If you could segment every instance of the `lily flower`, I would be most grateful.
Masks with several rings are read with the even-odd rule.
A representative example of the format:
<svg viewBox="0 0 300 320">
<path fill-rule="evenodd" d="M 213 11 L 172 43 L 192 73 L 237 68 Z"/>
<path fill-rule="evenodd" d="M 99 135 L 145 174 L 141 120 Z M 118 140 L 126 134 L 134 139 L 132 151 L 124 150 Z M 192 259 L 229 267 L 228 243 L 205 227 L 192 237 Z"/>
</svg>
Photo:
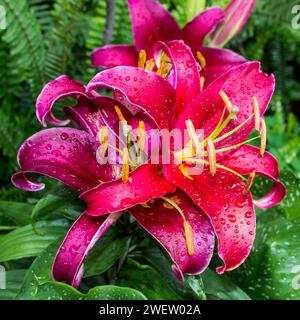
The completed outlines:
<svg viewBox="0 0 300 320">
<path fill-rule="evenodd" d="M 68 128 L 53 128 L 42 131 L 27 140 L 20 149 L 18 157 L 21 170 L 13 176 L 12 180 L 15 185 L 24 189 L 35 191 L 44 186 L 26 175 L 30 172 L 51 176 L 78 190 L 87 207 L 70 229 L 58 252 L 53 265 L 53 278 L 77 286 L 83 275 L 83 264 L 87 255 L 101 235 L 125 212 L 131 214 L 140 225 L 160 243 L 170 256 L 173 263 L 172 270 L 179 280 L 184 280 L 184 274 L 199 274 L 208 266 L 213 253 L 215 235 L 218 242 L 218 253 L 224 264 L 217 269 L 218 274 L 232 270 L 240 265 L 249 255 L 255 236 L 255 216 L 254 205 L 261 208 L 268 208 L 275 205 L 283 199 L 286 192 L 285 187 L 278 179 L 279 174 L 278 161 L 266 149 L 266 126 L 263 116 L 274 91 L 274 77 L 262 73 L 259 62 L 248 62 L 231 69 L 205 88 L 201 88 L 201 75 L 192 52 L 182 41 L 173 41 L 167 44 L 161 43 L 157 45 L 154 57 L 157 68 L 156 72 L 134 67 L 117 67 L 98 73 L 86 87 L 64 76 L 47 85 L 37 100 L 37 117 L 44 125 L 46 121 L 56 124 L 65 125 L 52 115 L 52 107 L 57 100 L 66 96 L 72 96 L 78 99 L 77 106 L 65 108 L 69 119 L 83 130 Z M 171 143 L 171 162 L 154 164 L 148 159 L 140 163 L 133 162 L 126 146 L 117 153 L 122 159 L 122 165 L 98 164 L 96 151 L 110 146 L 108 131 L 114 132 L 117 119 L 126 132 L 136 129 L 140 133 L 137 148 L 142 149 L 153 142 L 149 137 L 151 129 L 189 131 L 189 141 L 182 147 Z M 259 200 L 252 200 L 251 188 L 257 175 L 263 175 L 273 181 L 273 188 Z M 259 148 L 249 145 L 247 138 L 255 128 L 261 144 Z M 100 96 L 95 90 L 100 88 L 112 89 L 114 98 Z M 203 164 L 203 170 L 195 175 L 188 170 L 196 164 Z M 204 129 L 204 135 L 198 135 L 196 129 Z M 197 150 L 202 150 L 201 156 L 197 155 Z"/>
<path fill-rule="evenodd" d="M 205 79 L 205 86 L 232 67 L 240 64 L 246 61 L 243 57 L 227 49 L 211 48 L 204 46 L 204 41 L 208 35 L 216 29 L 214 36 L 211 41 L 213 46 L 219 46 L 231 38 L 238 33 L 246 22 L 256 1 L 241 0 L 237 1 L 233 0 L 224 11 L 218 7 L 211 7 L 200 13 L 191 21 L 189 22 L 181 29 L 175 20 L 167 10 L 157 0 L 128 0 L 133 31 L 134 45 L 107 45 L 94 50 L 91 57 L 93 66 L 108 68 L 118 66 L 137 66 L 149 69 L 153 68 L 153 48 L 158 41 L 167 42 L 174 40 L 183 40 L 192 50 L 203 70 L 203 76 Z"/>
</svg>

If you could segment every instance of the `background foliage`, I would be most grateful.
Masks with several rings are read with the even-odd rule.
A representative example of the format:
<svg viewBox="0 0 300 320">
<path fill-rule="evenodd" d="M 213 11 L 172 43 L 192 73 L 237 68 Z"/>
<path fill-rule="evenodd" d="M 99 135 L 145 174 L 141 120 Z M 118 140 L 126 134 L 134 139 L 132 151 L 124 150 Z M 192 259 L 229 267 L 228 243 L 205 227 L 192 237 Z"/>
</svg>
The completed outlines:
<svg viewBox="0 0 300 320">
<path fill-rule="evenodd" d="M 279 158 L 283 179 L 289 189 L 287 199 L 273 210 L 258 210 L 258 234 L 252 253 L 246 263 L 236 271 L 219 277 L 213 270 L 219 262 L 216 257 L 209 268 L 202 276 L 188 277 L 185 284 L 179 283 L 170 272 L 170 263 L 156 244 L 127 217 L 123 217 L 120 223 L 109 231 L 97 245 L 87 261 L 85 278 L 78 291 L 65 284 L 53 282 L 50 277 L 50 268 L 56 249 L 69 226 L 82 210 L 82 205 L 71 191 L 51 181 L 47 182 L 47 189 L 34 195 L 17 190 L 10 185 L 10 177 L 16 168 L 16 153 L 22 141 L 41 128 L 35 117 L 35 100 L 44 84 L 61 74 L 67 74 L 86 83 L 97 71 L 89 66 L 91 50 L 106 43 L 132 43 L 128 10 L 124 0 L 0 0 L 7 12 L 7 29 L 0 32 L 0 232 L 0 262 L 7 270 L 7 290 L 0 290 L 0 299 L 204 299 L 300 299 L 300 237 L 300 129 L 299 124 L 300 108 L 300 32 L 291 27 L 291 9 L 298 1 L 286 0 L 258 0 L 253 14 L 243 32 L 228 46 L 251 60 L 261 60 L 264 71 L 276 73 L 277 89 L 267 116 L 268 130 L 268 148 Z M 202 6 L 205 1 L 162 0 L 182 26 Z M 258 195 L 269 185 L 262 179 L 255 190 Z M 228 0 L 209 0 L 206 5 L 226 5 Z"/>
</svg>

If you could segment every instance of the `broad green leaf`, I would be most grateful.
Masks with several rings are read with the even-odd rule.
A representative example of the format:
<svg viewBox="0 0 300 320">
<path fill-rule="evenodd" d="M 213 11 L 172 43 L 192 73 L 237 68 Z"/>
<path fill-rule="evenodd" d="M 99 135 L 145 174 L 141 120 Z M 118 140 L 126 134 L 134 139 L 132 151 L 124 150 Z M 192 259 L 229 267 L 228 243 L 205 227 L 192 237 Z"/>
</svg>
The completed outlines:
<svg viewBox="0 0 300 320">
<path fill-rule="evenodd" d="M 289 221 L 290 220 L 294 220 L 300 218 L 300 179 L 299 179 L 291 172 L 287 170 L 285 170 L 281 172 L 280 178 L 286 186 L 287 188 L 287 195 L 285 199 L 280 203 L 280 207 Z"/>
<path fill-rule="evenodd" d="M 186 0 L 186 9 L 187 21 L 189 21 L 193 19 L 199 13 L 204 10 L 206 2 L 206 0 Z"/>
<path fill-rule="evenodd" d="M 0 288 L 0 300 L 7 300 L 14 299 L 16 296 L 21 286 L 24 277 L 26 273 L 26 270 L 12 270 L 6 272 L 6 289 L 2 290 Z"/>
<path fill-rule="evenodd" d="M 177 300 L 182 298 L 167 284 L 162 275 L 158 273 L 155 269 L 148 265 L 143 265 L 132 259 L 129 259 L 126 266 L 125 264 L 120 271 L 119 278 L 116 284 L 123 286 L 128 286 L 140 291 L 149 299 L 156 300 L 168 299 L 169 300 Z"/>
<path fill-rule="evenodd" d="M 111 229 L 102 236 L 100 241 L 96 244 L 92 251 L 89 255 L 85 263 L 85 276 L 88 277 L 101 274 L 113 266 L 116 261 L 127 251 L 130 238 L 128 237 L 120 236 Z"/>
<path fill-rule="evenodd" d="M 200 299 L 202 300 L 206 300 L 206 295 L 204 289 L 204 285 L 202 279 L 200 275 L 196 276 L 186 276 L 185 282 L 186 280 L 186 282 Z"/>
<path fill-rule="evenodd" d="M 19 294 L 17 295 L 17 299 L 28 300 L 52 299 L 59 300 L 74 300 L 78 299 L 82 300 L 86 299 L 93 300 L 103 300 L 112 299 L 116 300 L 137 299 L 146 299 L 144 295 L 136 290 L 124 287 L 110 286 L 101 286 L 92 288 L 86 295 L 82 293 L 67 284 L 51 281 L 51 269 L 54 258 L 61 242 L 57 242 L 52 244 L 44 250 L 40 256 L 36 258 L 29 270 L 27 272 L 20 290 Z"/>
<path fill-rule="evenodd" d="M 60 213 L 70 216 L 75 219 L 81 211 L 79 204 L 77 203 L 78 195 L 72 190 L 60 184 L 58 184 L 47 193 L 44 197 L 40 199 L 34 207 L 32 211 L 32 217 L 35 219 L 43 217 L 46 217 L 50 215 L 54 215 Z"/>
<path fill-rule="evenodd" d="M 208 299 L 219 300 L 250 300 L 249 296 L 230 279 L 225 275 L 219 275 L 214 271 L 213 271 L 208 268 L 201 276 L 203 280 L 204 284 L 204 290 L 206 294 Z"/>
<path fill-rule="evenodd" d="M 52 221 L 42 221 L 37 223 L 33 229 L 33 225 L 28 225 L 17 229 L 7 234 L 1 239 L 0 244 L 0 261 L 6 261 L 28 257 L 35 256 L 41 253 L 41 251 L 47 247 L 51 243 L 57 239 L 65 235 L 68 229 L 69 225 L 68 221 L 64 220 L 56 220 Z"/>
<path fill-rule="evenodd" d="M 18 225 L 23 225 L 30 224 L 31 222 L 31 214 L 33 209 L 33 205 L 26 203 L 21 202 L 5 201 L 0 201 L 0 211 L 3 215 L 11 220 Z"/>
<path fill-rule="evenodd" d="M 105 286 L 98 286 L 93 288 L 89 290 L 87 294 L 82 293 L 76 289 L 64 283 L 50 281 L 43 284 L 38 287 L 33 299 L 38 300 L 146 300 L 147 298 L 140 292 L 134 289 L 123 287 L 113 286 L 109 285 Z"/>
<path fill-rule="evenodd" d="M 245 291 L 254 299 L 300 299 L 300 236 L 300 222 L 290 222 L 273 209 L 268 211 L 260 212 L 258 220 L 256 240 L 251 254 L 244 264 L 231 274 Z"/>
</svg>

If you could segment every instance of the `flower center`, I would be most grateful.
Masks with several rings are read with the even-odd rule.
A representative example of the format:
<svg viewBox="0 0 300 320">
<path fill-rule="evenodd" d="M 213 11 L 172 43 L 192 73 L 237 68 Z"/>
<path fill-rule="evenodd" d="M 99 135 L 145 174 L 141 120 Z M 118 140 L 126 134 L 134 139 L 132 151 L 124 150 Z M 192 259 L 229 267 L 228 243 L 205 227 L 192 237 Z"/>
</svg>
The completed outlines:
<svg viewBox="0 0 300 320">
<path fill-rule="evenodd" d="M 182 163 L 177 167 L 185 177 L 192 180 L 193 179 L 189 172 L 187 165 L 196 164 L 202 164 L 209 167 L 210 174 L 214 176 L 219 168 L 236 175 L 246 183 L 245 192 L 249 191 L 254 181 L 255 176 L 255 172 L 251 173 L 248 178 L 229 168 L 218 163 L 217 162 L 217 154 L 233 150 L 256 139 L 260 138 L 260 155 L 263 156 L 266 148 L 266 125 L 264 120 L 260 115 L 260 110 L 256 96 L 252 98 L 253 112 L 248 118 L 228 132 L 223 134 L 222 133 L 225 128 L 233 121 L 236 121 L 239 110 L 238 106 L 234 106 L 227 95 L 224 91 L 220 91 L 219 94 L 225 106 L 219 121 L 216 127 L 208 137 L 204 139 L 201 135 L 197 135 L 196 131 L 191 120 L 190 119 L 186 120 L 186 125 L 190 139 L 183 149 L 178 151 L 174 152 L 174 157 Z M 231 136 L 241 130 L 250 121 L 254 119 L 255 129 L 260 132 L 260 135 L 237 144 L 222 148 L 216 148 L 217 143 Z M 227 117 L 224 116 L 227 112 Z"/>
</svg>

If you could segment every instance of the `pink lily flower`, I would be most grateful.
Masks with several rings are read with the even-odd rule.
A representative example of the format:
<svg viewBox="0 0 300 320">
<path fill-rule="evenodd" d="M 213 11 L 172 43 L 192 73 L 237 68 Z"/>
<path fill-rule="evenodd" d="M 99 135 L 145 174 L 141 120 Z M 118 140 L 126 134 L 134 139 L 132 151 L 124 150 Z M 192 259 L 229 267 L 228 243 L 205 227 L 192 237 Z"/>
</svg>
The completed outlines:
<svg viewBox="0 0 300 320">
<path fill-rule="evenodd" d="M 71 95 L 79 100 L 74 108 L 67 107 L 66 112 L 70 120 L 83 130 L 68 128 L 55 128 L 42 131 L 27 140 L 20 149 L 18 157 L 21 170 L 13 176 L 12 181 L 18 187 L 35 192 L 44 186 L 26 175 L 30 172 L 44 174 L 57 179 L 76 189 L 87 205 L 87 209 L 75 222 L 68 233 L 59 250 L 53 265 L 53 278 L 77 286 L 83 275 L 83 262 L 94 244 L 126 209 L 141 226 L 157 240 L 168 253 L 173 262 L 173 271 L 178 278 L 184 280 L 184 274 L 199 274 L 208 266 L 212 256 L 215 236 L 218 242 L 218 253 L 224 264 L 217 269 L 220 274 L 237 268 L 249 255 L 255 236 L 255 207 L 268 208 L 275 205 L 285 197 L 286 188 L 278 179 L 279 174 L 278 161 L 266 150 L 266 126 L 263 116 L 274 91 L 274 77 L 263 73 L 258 62 L 248 62 L 232 68 L 204 89 L 201 86 L 201 72 L 190 48 L 181 41 L 173 41 L 167 44 L 160 43 L 155 47 L 154 58 L 158 69 L 156 73 L 145 69 L 125 66 L 102 71 L 95 76 L 86 87 L 63 76 L 46 86 L 37 100 L 37 116 L 43 125 L 47 121 L 61 125 L 66 123 L 53 117 L 52 108 L 57 99 Z M 120 167 L 97 163 L 96 149 L 110 144 L 105 135 L 106 130 L 114 131 L 116 120 L 133 128 L 145 128 L 142 145 L 153 143 L 149 135 L 151 128 L 188 130 L 190 139 L 187 144 L 180 148 L 175 144 L 171 146 L 171 163 L 152 164 L 148 159 L 136 167 L 130 162 L 126 146 L 119 154 L 125 159 Z M 263 175 L 273 181 L 273 187 L 262 199 L 252 200 L 251 188 L 256 175 Z M 247 138 L 253 129 L 257 130 L 261 144 L 260 148 L 249 145 Z M 94 91 L 100 88 L 112 89 L 115 98 L 101 97 Z M 200 174 L 189 174 L 189 167 L 199 163 L 204 167 Z M 204 129 L 204 136 L 198 136 L 195 128 Z M 197 155 L 197 150 L 202 150 L 201 157 Z"/>
<path fill-rule="evenodd" d="M 215 79 L 232 67 L 247 62 L 243 57 L 227 49 L 211 48 L 204 46 L 204 41 L 208 34 L 216 30 L 212 39 L 212 43 L 215 47 L 223 44 L 239 32 L 247 21 L 256 1 L 233 0 L 224 11 L 218 7 L 209 8 L 198 15 L 181 29 L 175 20 L 167 10 L 157 0 L 128 0 L 133 31 L 134 45 L 107 45 L 94 50 L 91 57 L 93 66 L 108 68 L 118 66 L 125 66 L 144 67 L 145 64 L 149 70 L 153 67 L 153 48 L 158 41 L 168 42 L 174 40 L 183 40 L 192 50 L 199 62 L 203 71 L 202 75 L 205 80 L 205 86 L 208 85 Z"/>
</svg>

